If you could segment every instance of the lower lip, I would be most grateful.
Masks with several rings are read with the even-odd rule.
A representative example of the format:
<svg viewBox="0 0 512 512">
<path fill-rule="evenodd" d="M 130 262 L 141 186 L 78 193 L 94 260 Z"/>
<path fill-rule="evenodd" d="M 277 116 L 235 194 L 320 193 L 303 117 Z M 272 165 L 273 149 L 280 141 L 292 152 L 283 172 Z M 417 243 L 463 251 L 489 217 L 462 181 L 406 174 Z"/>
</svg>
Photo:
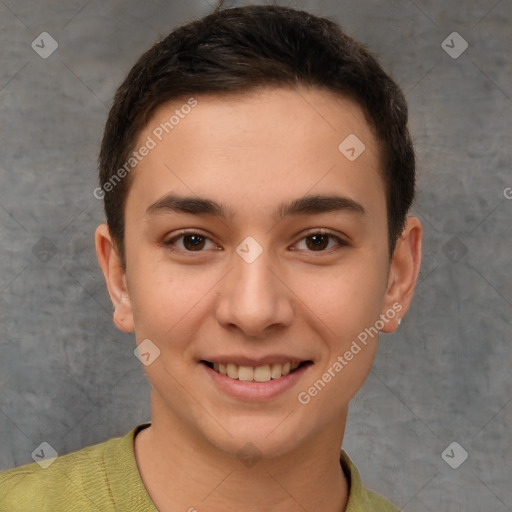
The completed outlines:
<svg viewBox="0 0 512 512">
<path fill-rule="evenodd" d="M 308 370 L 311 364 L 306 364 L 298 368 L 294 371 L 277 379 L 272 379 L 266 382 L 244 381 L 237 380 L 221 374 L 217 372 L 203 363 L 200 363 L 210 377 L 219 388 L 226 393 L 238 399 L 260 401 L 271 399 L 292 388 Z"/>
</svg>

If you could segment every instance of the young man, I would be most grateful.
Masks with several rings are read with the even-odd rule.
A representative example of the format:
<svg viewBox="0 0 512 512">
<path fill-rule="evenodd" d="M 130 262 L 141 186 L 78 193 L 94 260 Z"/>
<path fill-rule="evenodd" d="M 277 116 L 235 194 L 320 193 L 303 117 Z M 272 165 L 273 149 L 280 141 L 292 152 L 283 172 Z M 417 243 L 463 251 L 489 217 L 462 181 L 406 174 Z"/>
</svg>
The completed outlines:
<svg viewBox="0 0 512 512">
<path fill-rule="evenodd" d="M 408 131 L 406 102 L 397 85 L 384 73 L 374 58 L 330 21 L 288 8 L 254 6 L 220 11 L 176 30 L 141 57 L 117 92 L 106 126 L 100 157 L 100 185 L 94 195 L 104 198 L 107 220 L 96 231 L 97 254 L 115 310 L 114 323 L 122 331 L 135 333 L 139 356 L 152 387 L 152 423 L 137 427 L 124 437 L 57 458 L 46 470 L 34 464 L 4 473 L 0 478 L 0 509 L 11 511 L 235 511 L 395 511 L 394 506 L 362 486 L 357 470 L 341 449 L 349 402 L 367 377 L 376 351 L 379 332 L 393 333 L 410 304 L 421 258 L 421 226 L 417 219 L 406 216 L 414 195 L 415 159 Z"/>
</svg>

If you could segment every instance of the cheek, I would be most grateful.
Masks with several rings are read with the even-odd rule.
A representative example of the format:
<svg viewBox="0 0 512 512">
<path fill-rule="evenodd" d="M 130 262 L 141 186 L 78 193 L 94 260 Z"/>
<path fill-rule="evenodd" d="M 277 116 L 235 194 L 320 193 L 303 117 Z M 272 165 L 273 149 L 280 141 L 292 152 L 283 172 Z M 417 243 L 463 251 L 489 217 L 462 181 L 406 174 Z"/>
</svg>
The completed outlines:
<svg viewBox="0 0 512 512">
<path fill-rule="evenodd" d="M 330 410 L 333 418 L 338 414 L 341 406 L 346 406 L 364 382 L 370 370 L 377 349 L 378 331 L 375 326 L 380 314 L 386 289 L 387 267 L 378 263 L 378 259 L 370 254 L 367 259 L 362 255 L 336 268 L 331 272 L 317 273 L 309 278 L 302 273 L 296 273 L 293 288 L 303 300 L 305 316 L 310 310 L 311 329 L 321 338 L 317 341 L 323 344 L 324 354 L 315 373 L 302 391 L 303 402 L 308 400 L 321 410 Z"/>
<path fill-rule="evenodd" d="M 332 275 L 325 279 L 315 281 L 315 285 L 309 287 L 309 300 L 304 302 L 309 309 L 316 314 L 310 316 L 312 323 L 311 328 L 316 334 L 320 333 L 320 338 L 316 341 L 323 344 L 323 355 L 314 373 L 301 390 L 302 395 L 297 397 L 300 404 L 305 404 L 318 412 L 312 415 L 327 416 L 326 422 L 334 421 L 361 387 L 368 375 L 376 353 L 379 333 L 376 324 L 380 317 L 383 297 L 385 292 L 385 275 L 375 267 L 368 266 L 363 273 L 353 269 L 345 274 Z M 306 288 L 306 280 L 302 284 Z"/>
<path fill-rule="evenodd" d="M 207 273 L 198 269 L 173 269 L 165 265 L 157 265 L 150 262 L 146 264 L 141 262 L 131 267 L 130 294 L 137 336 L 137 340 L 147 338 L 166 343 L 173 339 L 182 339 L 187 326 L 194 325 L 194 317 L 200 309 L 202 301 L 206 299 L 209 293 L 213 292 L 216 280 Z M 179 331 L 180 337 L 172 336 Z"/>
<path fill-rule="evenodd" d="M 290 288 L 294 291 L 306 310 L 310 310 L 325 326 L 327 332 L 340 343 L 345 344 L 347 340 L 357 336 L 361 330 L 374 324 L 380 313 L 386 289 L 387 274 L 386 269 L 383 265 L 360 258 L 358 262 L 349 261 L 336 267 L 317 269 L 310 273 L 297 271 L 290 278 Z"/>
</svg>

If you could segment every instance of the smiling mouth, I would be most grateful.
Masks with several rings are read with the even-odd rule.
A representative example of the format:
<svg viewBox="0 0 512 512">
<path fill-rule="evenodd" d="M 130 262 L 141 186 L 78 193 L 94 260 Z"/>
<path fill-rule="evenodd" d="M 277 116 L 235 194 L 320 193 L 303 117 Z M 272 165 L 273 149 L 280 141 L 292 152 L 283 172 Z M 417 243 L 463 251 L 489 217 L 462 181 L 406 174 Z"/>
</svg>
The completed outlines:
<svg viewBox="0 0 512 512">
<path fill-rule="evenodd" d="M 203 360 L 201 362 L 218 373 L 234 380 L 260 382 L 267 382 L 274 379 L 278 379 L 296 371 L 300 368 L 313 363 L 311 361 L 278 363 L 261 365 L 256 367 L 250 366 L 237 365 L 232 363 L 214 363 Z"/>
</svg>

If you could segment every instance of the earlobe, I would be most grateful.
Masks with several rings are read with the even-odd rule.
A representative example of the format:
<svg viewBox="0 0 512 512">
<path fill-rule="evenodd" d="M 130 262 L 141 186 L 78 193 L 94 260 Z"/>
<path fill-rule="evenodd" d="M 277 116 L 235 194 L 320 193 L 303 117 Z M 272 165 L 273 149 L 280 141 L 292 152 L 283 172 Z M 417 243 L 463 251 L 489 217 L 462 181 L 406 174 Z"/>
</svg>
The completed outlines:
<svg viewBox="0 0 512 512">
<path fill-rule="evenodd" d="M 107 224 L 103 223 L 97 227 L 95 235 L 95 242 L 98 261 L 105 279 L 109 295 L 114 308 L 113 319 L 115 326 L 124 332 L 133 332 L 134 328 L 132 308 L 126 281 L 126 275 L 117 252 L 116 247 L 109 230 Z"/>
<path fill-rule="evenodd" d="M 411 303 L 420 267 L 422 254 L 422 229 L 420 221 L 414 217 L 409 217 L 406 222 L 403 232 L 397 242 L 389 270 L 388 285 L 384 303 L 384 313 L 393 309 L 393 305 L 400 304 L 401 307 L 398 315 L 383 328 L 382 332 L 390 333 L 396 330 L 401 320 L 405 315 Z"/>
</svg>

